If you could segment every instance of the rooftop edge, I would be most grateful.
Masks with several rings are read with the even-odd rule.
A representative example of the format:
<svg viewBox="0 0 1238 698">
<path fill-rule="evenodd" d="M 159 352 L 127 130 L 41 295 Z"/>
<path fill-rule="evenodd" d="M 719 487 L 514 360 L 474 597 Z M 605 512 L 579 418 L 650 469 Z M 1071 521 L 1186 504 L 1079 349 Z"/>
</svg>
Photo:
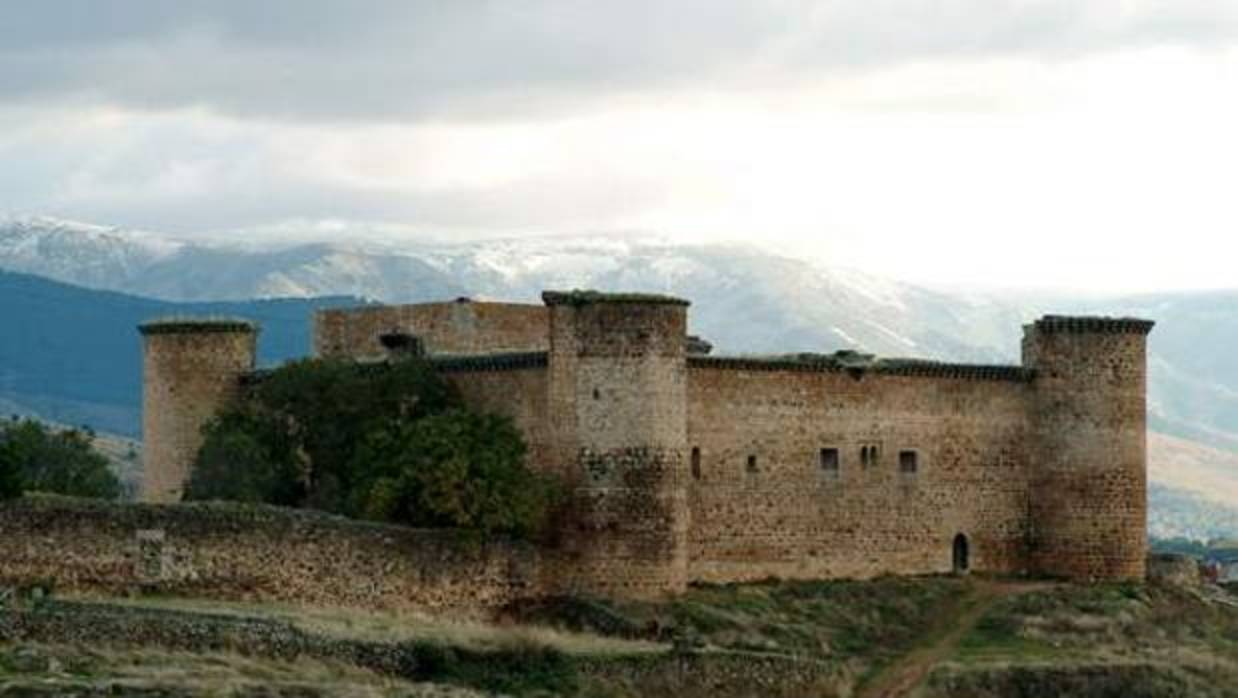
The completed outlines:
<svg viewBox="0 0 1238 698">
<path fill-rule="evenodd" d="M 847 373 L 857 377 L 866 374 L 889 376 L 954 378 L 958 379 L 1030 382 L 1035 375 L 1035 370 L 1016 365 L 993 365 L 950 363 L 931 360 L 895 358 L 871 359 L 866 363 L 853 361 L 844 353 L 842 357 L 830 355 L 800 355 L 764 357 L 688 356 L 689 367 L 739 370 Z"/>
<path fill-rule="evenodd" d="M 555 291 L 547 290 L 542 293 L 542 300 L 548 306 L 566 305 L 573 306 L 579 306 L 608 303 L 621 304 L 627 303 L 636 304 L 673 305 L 686 307 L 692 304 L 688 300 L 668 295 L 640 293 L 622 293 L 575 289 L 570 291 Z"/>
<path fill-rule="evenodd" d="M 138 331 L 145 335 L 212 333 L 255 333 L 261 330 L 258 323 L 242 318 L 234 317 L 166 317 L 143 322 L 138 325 Z"/>
<path fill-rule="evenodd" d="M 1149 334 L 1156 321 L 1129 317 L 1087 316 L 1046 315 L 1032 323 L 1036 331 L 1046 333 L 1092 333 L 1115 334 Z"/>
</svg>

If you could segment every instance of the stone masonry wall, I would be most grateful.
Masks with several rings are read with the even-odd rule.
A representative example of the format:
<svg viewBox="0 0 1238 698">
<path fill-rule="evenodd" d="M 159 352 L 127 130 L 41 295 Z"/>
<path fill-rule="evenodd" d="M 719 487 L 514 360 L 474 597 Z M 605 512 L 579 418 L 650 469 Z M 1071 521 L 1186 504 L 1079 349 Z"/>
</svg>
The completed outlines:
<svg viewBox="0 0 1238 698">
<path fill-rule="evenodd" d="M 154 323 L 143 326 L 143 401 L 144 469 L 142 497 L 145 501 L 170 502 L 179 500 L 193 461 L 202 442 L 202 428 L 220 408 L 238 394 L 240 376 L 253 370 L 256 352 L 256 330 L 246 323 Z"/>
<path fill-rule="evenodd" d="M 548 398 L 546 358 L 544 354 L 435 362 L 441 374 L 459 390 L 466 404 L 474 411 L 509 416 L 523 434 L 529 449 L 527 463 L 534 468 L 550 469 L 548 417 Z"/>
<path fill-rule="evenodd" d="M 386 352 L 379 341 L 380 335 L 394 331 L 414 334 L 422 338 L 429 354 L 468 354 L 545 351 L 548 347 L 548 314 L 544 305 L 480 302 L 462 300 L 453 302 L 390 306 L 374 306 L 319 311 L 315 317 L 314 352 L 316 356 L 370 359 L 384 356 Z"/>
<path fill-rule="evenodd" d="M 1032 554 L 1036 572 L 1084 581 L 1121 578 L 1140 579 L 1145 577 L 1147 496 L 1146 458 L 1146 335 L 1153 325 L 1149 322 L 1105 319 L 1045 318 L 1026 329 L 1024 363 L 1036 367 L 1035 398 L 1036 461 L 1034 490 Z"/>
<path fill-rule="evenodd" d="M 258 506 L 214 504 L 118 504 L 41 496 L 0 504 L 0 587 L 52 580 L 59 591 L 119 594 L 140 590 L 193 597 L 406 611 L 481 610 L 538 593 L 536 550 L 516 543 L 491 541 L 479 547 L 461 544 L 449 532 L 427 531 L 348 520 L 317 513 Z"/>
<path fill-rule="evenodd" d="M 686 393 L 686 302 L 676 299 L 653 297 L 595 297 L 570 294 L 546 294 L 551 310 L 551 347 L 549 358 L 550 461 L 573 492 L 571 515 L 560 532 L 561 569 L 553 577 L 568 591 L 633 596 L 651 596 L 681 590 L 686 583 L 687 507 L 683 489 Z"/>
<path fill-rule="evenodd" d="M 785 578 L 869 577 L 885 573 L 910 574 L 946 572 L 952 570 L 952 543 L 958 533 L 967 536 L 972 569 L 1017 573 L 1026 567 L 1024 548 L 1029 502 L 1029 429 L 1027 409 L 1031 388 L 1026 380 L 966 377 L 903 376 L 751 363 L 745 368 L 706 359 L 693 361 L 689 368 L 688 443 L 695 450 L 688 489 L 691 512 L 691 576 L 695 581 L 730 582 L 775 576 Z M 900 451 L 916 452 L 916 472 L 901 472 Z M 837 449 L 837 469 L 823 466 L 822 449 Z M 877 453 L 869 464 L 862 463 L 862 448 Z"/>
</svg>

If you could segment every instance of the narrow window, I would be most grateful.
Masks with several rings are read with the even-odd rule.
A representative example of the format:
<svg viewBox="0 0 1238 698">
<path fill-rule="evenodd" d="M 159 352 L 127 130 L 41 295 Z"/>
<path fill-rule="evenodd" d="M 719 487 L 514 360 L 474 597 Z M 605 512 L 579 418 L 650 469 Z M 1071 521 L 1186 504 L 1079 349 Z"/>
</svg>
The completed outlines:
<svg viewBox="0 0 1238 698">
<path fill-rule="evenodd" d="M 594 388 L 592 392 L 593 399 L 595 400 L 599 400 L 601 396 L 600 394 L 600 390 L 598 388 Z"/>
<path fill-rule="evenodd" d="M 867 467 L 869 466 L 869 449 L 867 445 L 863 446 L 862 445 L 860 457 L 862 466 Z"/>
<path fill-rule="evenodd" d="M 690 462 L 692 478 L 699 480 L 701 476 L 701 452 L 699 447 L 694 447 L 691 451 Z"/>
<path fill-rule="evenodd" d="M 839 450 L 835 448 L 822 448 L 819 453 L 820 469 L 827 475 L 838 477 L 840 469 L 840 457 Z"/>
<path fill-rule="evenodd" d="M 757 465 L 757 457 L 754 455 L 749 455 L 747 458 L 747 462 L 746 467 L 748 473 L 756 473 L 758 468 Z"/>
<path fill-rule="evenodd" d="M 899 464 L 900 472 L 906 474 L 913 474 L 917 472 L 918 468 L 918 453 L 913 450 L 904 450 L 899 452 Z"/>
</svg>

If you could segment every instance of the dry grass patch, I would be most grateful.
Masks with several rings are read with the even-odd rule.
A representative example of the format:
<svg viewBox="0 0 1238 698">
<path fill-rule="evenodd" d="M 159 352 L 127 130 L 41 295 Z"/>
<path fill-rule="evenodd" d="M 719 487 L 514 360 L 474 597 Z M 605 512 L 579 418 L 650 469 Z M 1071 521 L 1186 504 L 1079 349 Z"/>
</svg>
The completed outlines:
<svg viewBox="0 0 1238 698">
<path fill-rule="evenodd" d="M 480 652 L 502 651 L 532 647 L 549 649 L 573 657 L 595 657 L 599 658 L 654 654 L 666 651 L 670 646 L 656 641 L 610 637 L 594 633 L 573 631 L 542 625 L 491 623 L 476 619 L 454 619 L 414 613 L 386 613 L 348 609 L 305 607 L 265 603 L 253 604 L 157 596 L 120 598 L 77 597 L 82 600 L 134 607 L 226 615 L 242 618 L 258 618 L 282 621 L 308 633 L 342 639 L 392 643 L 430 643 Z"/>
</svg>

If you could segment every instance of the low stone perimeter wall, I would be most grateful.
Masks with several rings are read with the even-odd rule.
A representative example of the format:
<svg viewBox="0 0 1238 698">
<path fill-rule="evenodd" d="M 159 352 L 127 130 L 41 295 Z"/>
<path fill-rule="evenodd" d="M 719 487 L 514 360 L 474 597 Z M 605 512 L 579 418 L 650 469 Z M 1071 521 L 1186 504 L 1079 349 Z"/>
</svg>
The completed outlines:
<svg viewBox="0 0 1238 698">
<path fill-rule="evenodd" d="M 306 605 L 351 607 L 394 611 L 483 610 L 537 594 L 537 553 L 531 546 L 505 541 L 467 545 L 450 532 L 421 530 L 356 521 L 318 513 L 264 506 L 216 503 L 174 504 L 122 504 L 56 497 L 30 497 L 0 504 L 0 586 L 18 586 L 50 581 L 58 591 L 115 594 L 143 592 L 243 601 L 271 601 Z"/>
</svg>

